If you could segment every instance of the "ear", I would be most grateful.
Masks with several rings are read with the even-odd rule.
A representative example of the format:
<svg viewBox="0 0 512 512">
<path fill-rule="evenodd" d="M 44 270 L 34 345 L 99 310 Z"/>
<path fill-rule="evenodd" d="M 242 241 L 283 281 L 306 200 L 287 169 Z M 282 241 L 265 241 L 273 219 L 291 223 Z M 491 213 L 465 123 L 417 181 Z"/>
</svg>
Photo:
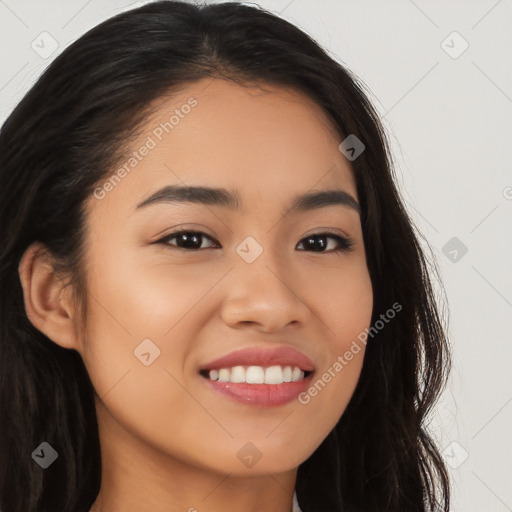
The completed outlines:
<svg viewBox="0 0 512 512">
<path fill-rule="evenodd" d="M 38 241 L 27 248 L 20 262 L 18 269 L 23 290 L 25 309 L 28 318 L 33 325 L 55 343 L 65 348 L 78 350 L 80 341 L 76 333 L 76 315 L 71 298 L 71 291 L 69 286 L 65 286 L 61 278 L 57 276 L 51 264 L 50 254 L 45 246 Z"/>
</svg>

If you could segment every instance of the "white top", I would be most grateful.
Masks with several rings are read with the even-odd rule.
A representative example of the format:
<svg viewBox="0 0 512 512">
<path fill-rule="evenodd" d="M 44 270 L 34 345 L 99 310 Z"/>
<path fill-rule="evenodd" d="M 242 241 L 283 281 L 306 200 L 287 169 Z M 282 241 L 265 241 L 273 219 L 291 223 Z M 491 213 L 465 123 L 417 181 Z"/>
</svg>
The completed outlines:
<svg viewBox="0 0 512 512">
<path fill-rule="evenodd" d="M 292 512 L 302 512 L 299 506 L 297 499 L 296 490 L 294 493 L 293 499 L 293 503 Z"/>
</svg>

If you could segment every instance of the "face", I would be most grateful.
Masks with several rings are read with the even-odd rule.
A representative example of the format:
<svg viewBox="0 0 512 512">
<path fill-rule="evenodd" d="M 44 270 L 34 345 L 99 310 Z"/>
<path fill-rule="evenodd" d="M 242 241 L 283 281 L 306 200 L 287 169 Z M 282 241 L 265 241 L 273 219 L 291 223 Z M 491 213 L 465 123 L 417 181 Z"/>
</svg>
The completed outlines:
<svg viewBox="0 0 512 512">
<path fill-rule="evenodd" d="M 243 475 L 291 470 L 309 457 L 340 419 L 355 389 L 363 363 L 364 346 L 339 370 L 337 363 L 371 321 L 372 289 L 366 263 L 355 182 L 350 164 L 338 149 L 341 140 L 319 107 L 300 93 L 276 88 L 245 88 L 228 81 L 207 79 L 193 83 L 169 100 L 161 101 L 132 148 L 132 160 L 108 182 L 101 183 L 88 203 L 86 246 L 88 305 L 87 332 L 78 347 L 96 391 L 101 442 L 137 445 L 166 463 L 177 461 L 205 469 Z M 342 191 L 330 196 L 331 201 L 303 201 L 302 208 L 293 204 L 297 197 L 329 190 Z M 223 188 L 224 195 L 209 193 L 180 195 L 175 187 Z"/>
</svg>

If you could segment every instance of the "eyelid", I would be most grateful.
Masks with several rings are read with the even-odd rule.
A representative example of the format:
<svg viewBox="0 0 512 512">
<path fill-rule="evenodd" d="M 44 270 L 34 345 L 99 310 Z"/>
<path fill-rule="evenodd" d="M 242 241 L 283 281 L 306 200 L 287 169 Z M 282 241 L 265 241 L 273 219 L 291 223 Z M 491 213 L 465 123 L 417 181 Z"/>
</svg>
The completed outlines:
<svg viewBox="0 0 512 512">
<path fill-rule="evenodd" d="M 343 238 L 353 241 L 352 237 L 345 232 L 337 228 L 327 227 L 319 227 L 314 229 L 310 232 L 306 232 L 302 238 L 307 238 L 305 237 L 324 234 L 328 234 L 337 235 Z"/>
<path fill-rule="evenodd" d="M 154 237 L 150 244 L 157 243 L 163 239 L 168 237 L 172 235 L 178 235 L 183 232 L 194 232 L 204 234 L 208 236 L 214 240 L 216 240 L 213 234 L 211 234 L 207 228 L 201 225 L 192 226 L 188 224 L 180 224 L 168 229 Z"/>
</svg>

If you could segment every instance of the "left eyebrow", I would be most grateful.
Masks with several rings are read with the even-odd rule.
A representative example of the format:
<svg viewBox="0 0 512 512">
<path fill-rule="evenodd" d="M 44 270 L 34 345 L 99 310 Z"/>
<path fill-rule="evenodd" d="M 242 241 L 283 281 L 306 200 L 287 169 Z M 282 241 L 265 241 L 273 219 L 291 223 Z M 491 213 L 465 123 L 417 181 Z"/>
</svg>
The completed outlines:
<svg viewBox="0 0 512 512">
<path fill-rule="evenodd" d="M 217 188 L 198 186 L 169 185 L 160 189 L 137 205 L 136 210 L 153 204 L 164 203 L 197 203 L 206 205 L 224 207 L 232 209 L 240 209 L 242 204 L 239 193 L 235 190 L 231 192 L 223 188 Z M 360 215 L 361 211 L 359 203 L 348 193 L 339 189 L 329 189 L 305 193 L 294 198 L 288 212 L 302 212 L 332 206 L 339 205 L 353 209 Z"/>
</svg>

